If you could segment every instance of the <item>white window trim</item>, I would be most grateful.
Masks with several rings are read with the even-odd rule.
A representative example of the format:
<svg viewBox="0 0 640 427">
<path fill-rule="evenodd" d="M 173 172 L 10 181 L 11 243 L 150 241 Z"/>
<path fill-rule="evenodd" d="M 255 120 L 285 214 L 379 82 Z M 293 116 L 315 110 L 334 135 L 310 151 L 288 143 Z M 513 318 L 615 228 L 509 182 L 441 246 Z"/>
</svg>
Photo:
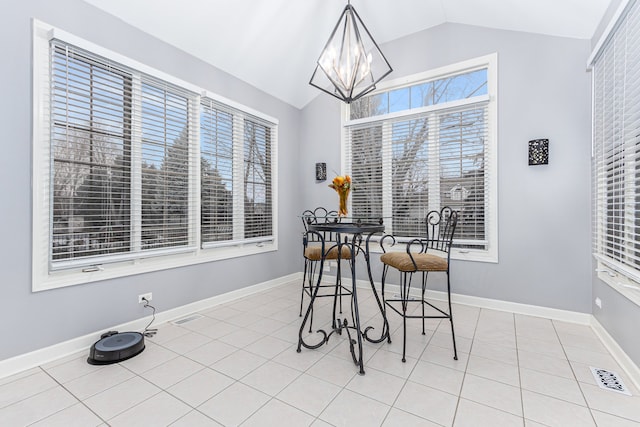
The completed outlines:
<svg viewBox="0 0 640 427">
<path fill-rule="evenodd" d="M 488 172 L 488 199 L 495 199 L 492 205 L 492 209 L 488 209 L 487 224 L 488 248 L 484 250 L 472 249 L 451 249 L 451 259 L 498 263 L 498 179 L 497 175 L 498 165 L 498 118 L 497 114 L 498 92 L 498 53 L 494 53 L 453 64 L 381 83 L 370 95 L 408 86 L 424 80 L 432 80 L 454 74 L 459 74 L 487 67 L 487 97 L 490 101 L 488 105 L 488 122 L 489 152 L 487 156 L 487 162 L 494 165 Z M 404 114 L 402 113 L 392 113 L 368 118 L 352 120 L 349 119 L 347 106 L 343 103 L 341 113 L 341 130 L 348 124 L 356 124 L 393 118 Z M 348 155 L 346 149 L 345 132 L 341 132 L 341 167 L 345 171 Z M 430 106 L 410 110 L 411 113 L 443 108 L 445 104 L 441 104 L 436 107 Z M 465 105 L 466 101 L 453 101 L 445 106 Z M 390 207 L 383 207 L 384 216 L 391 217 Z M 371 249 L 378 252 L 382 250 L 377 245 Z M 391 185 L 390 182 L 383 185 Z"/>
<path fill-rule="evenodd" d="M 587 61 L 587 68 L 590 70 L 592 67 L 595 60 L 603 48 L 605 43 L 609 37 L 615 29 L 621 17 L 628 5 L 631 0 L 622 0 L 608 24 L 598 40 L 591 53 Z"/>
<path fill-rule="evenodd" d="M 127 276 L 208 262 L 271 252 L 278 250 L 278 130 L 279 120 L 275 118 L 230 100 L 97 45 L 33 18 L 32 25 L 33 48 L 32 53 L 32 92 L 33 96 L 32 115 L 32 270 L 32 291 L 35 292 Z M 273 143 L 271 147 L 271 167 L 273 238 L 246 239 L 203 248 L 197 245 L 187 251 L 161 255 L 155 253 L 135 259 L 67 270 L 49 271 L 50 196 L 49 192 L 50 178 L 40 173 L 50 162 L 49 149 L 50 137 L 48 127 L 43 125 L 49 121 L 49 91 L 48 82 L 43 81 L 43 76 L 49 74 L 49 64 L 43 52 L 49 52 L 49 41 L 54 37 L 147 74 L 216 100 L 273 124 Z M 194 125 L 195 144 L 192 160 L 197 165 L 193 168 L 195 192 L 200 192 L 200 170 L 199 127 Z M 194 221 L 189 233 L 195 240 L 200 232 L 200 198 L 195 196 L 195 202 L 191 208 Z M 200 99 L 194 105 L 196 117 L 199 117 Z"/>
<path fill-rule="evenodd" d="M 640 307 L 640 272 L 630 268 L 598 252 L 593 252 L 593 256 L 596 262 L 595 272 L 600 280 Z M 587 61 L 587 69 L 592 70 L 596 60 L 600 54 L 610 36 L 612 36 L 631 1 L 632 0 L 622 0 L 610 20 L 593 49 Z M 591 86 L 592 120 L 595 120 L 595 106 L 596 94 L 595 88 L 596 84 L 594 75 L 592 73 Z M 594 236 L 597 245 L 602 239 L 602 230 L 596 222 Z M 594 160 L 596 153 L 596 137 L 595 132 L 592 132 L 592 150 L 591 155 Z M 596 199 L 594 192 L 594 201 L 596 208 L 603 202 Z"/>
</svg>

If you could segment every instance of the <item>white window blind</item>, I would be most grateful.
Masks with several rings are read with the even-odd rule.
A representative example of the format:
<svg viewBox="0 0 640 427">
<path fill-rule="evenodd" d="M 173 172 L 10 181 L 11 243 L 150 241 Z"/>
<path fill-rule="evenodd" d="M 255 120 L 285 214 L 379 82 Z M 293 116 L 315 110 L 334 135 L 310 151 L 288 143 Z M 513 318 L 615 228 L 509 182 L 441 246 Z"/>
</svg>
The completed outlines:
<svg viewBox="0 0 640 427">
<path fill-rule="evenodd" d="M 488 164 L 491 158 L 488 140 L 488 112 L 487 103 L 483 102 L 460 110 L 445 111 L 438 115 L 439 168 L 440 198 L 440 206 L 449 206 L 459 213 L 459 221 L 455 232 L 456 246 L 461 247 L 477 247 L 485 249 L 487 245 L 487 220 L 485 210 L 491 196 L 485 189 L 488 185 L 489 175 L 485 174 L 486 167 L 496 167 Z"/>
<path fill-rule="evenodd" d="M 208 98 L 202 98 L 201 105 L 200 138 L 201 142 L 201 228 L 203 247 L 216 246 L 226 242 L 234 244 L 243 241 L 264 241 L 273 239 L 273 212 L 272 147 L 275 136 L 274 124 L 252 115 Z"/>
<path fill-rule="evenodd" d="M 148 249 L 172 247 L 184 247 L 194 243 L 190 233 L 191 211 L 194 202 L 195 192 L 189 191 L 192 186 L 190 179 L 194 174 L 189 172 L 193 167 L 190 156 L 193 127 L 190 103 L 193 96 L 179 89 L 162 82 L 144 77 L 142 83 L 141 121 L 141 154 L 142 170 L 141 207 L 142 249 Z"/>
<path fill-rule="evenodd" d="M 640 3 L 632 1 L 622 15 L 617 24 L 593 62 L 593 116 L 595 207 L 594 248 L 599 260 L 635 282 L 640 282 Z"/>
<path fill-rule="evenodd" d="M 191 165 L 193 137 L 193 107 L 195 95 L 185 90 L 60 41 L 52 39 L 50 53 L 51 85 L 51 134 L 50 156 L 52 212 L 51 216 L 50 261 L 52 269 L 108 262 L 139 257 L 145 251 L 194 247 L 192 222 L 194 175 Z"/>
<path fill-rule="evenodd" d="M 200 146 L 201 154 L 201 234 L 203 244 L 220 241 L 233 241 L 233 230 L 234 206 L 233 202 L 234 184 L 234 118 L 233 113 L 226 111 L 223 106 L 216 106 L 212 100 L 203 98 L 201 108 L 200 134 L 201 142 Z"/>
<path fill-rule="evenodd" d="M 131 251 L 131 134 L 133 75 L 89 54 L 59 43 L 53 43 L 51 53 L 51 71 L 52 75 L 51 106 L 52 216 L 51 261 L 55 262 L 78 258 L 84 258 Z"/>
<path fill-rule="evenodd" d="M 351 104 L 349 114 L 350 119 L 344 125 L 344 154 L 347 171 L 352 177 L 351 209 L 355 216 L 380 216 L 385 218 L 386 232 L 401 238 L 417 237 L 425 233 L 424 219 L 429 211 L 449 206 L 458 212 L 459 220 L 453 243 L 459 252 L 495 250 L 496 187 L 495 140 L 492 136 L 491 107 L 495 108 L 488 85 L 490 73 L 495 72 L 486 67 L 469 71 L 458 71 L 373 94 Z"/>
<path fill-rule="evenodd" d="M 252 238 L 271 237 L 273 232 L 272 227 L 272 182 L 271 159 L 272 136 L 270 127 L 252 118 L 245 118 L 244 123 L 244 181 L 244 238 Z"/>
</svg>

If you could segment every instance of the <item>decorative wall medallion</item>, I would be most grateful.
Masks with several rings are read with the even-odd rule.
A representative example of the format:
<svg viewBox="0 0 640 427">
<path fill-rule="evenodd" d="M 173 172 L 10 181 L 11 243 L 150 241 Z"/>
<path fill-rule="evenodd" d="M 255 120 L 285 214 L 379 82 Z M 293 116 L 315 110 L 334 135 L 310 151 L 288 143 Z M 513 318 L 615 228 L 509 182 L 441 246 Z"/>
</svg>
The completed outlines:
<svg viewBox="0 0 640 427">
<path fill-rule="evenodd" d="M 316 163 L 316 181 L 325 181 L 326 179 L 326 163 Z"/>
<path fill-rule="evenodd" d="M 529 148 L 528 157 L 529 165 L 539 165 L 548 164 L 549 154 L 549 139 L 537 139 L 535 140 L 530 140 L 528 144 L 529 144 Z"/>
</svg>

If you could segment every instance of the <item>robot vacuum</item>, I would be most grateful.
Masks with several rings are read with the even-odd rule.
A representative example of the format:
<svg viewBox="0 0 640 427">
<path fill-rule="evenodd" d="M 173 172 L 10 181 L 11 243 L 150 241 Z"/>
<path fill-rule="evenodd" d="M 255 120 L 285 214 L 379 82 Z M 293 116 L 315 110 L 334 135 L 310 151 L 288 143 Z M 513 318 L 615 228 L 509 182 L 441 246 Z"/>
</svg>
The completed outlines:
<svg viewBox="0 0 640 427">
<path fill-rule="evenodd" d="M 144 337 L 141 333 L 135 332 L 127 332 L 119 333 L 116 331 L 110 331 L 103 334 L 99 340 L 91 346 L 90 353 L 87 362 L 93 365 L 103 365 L 121 362 L 140 354 L 145 348 Z"/>
</svg>

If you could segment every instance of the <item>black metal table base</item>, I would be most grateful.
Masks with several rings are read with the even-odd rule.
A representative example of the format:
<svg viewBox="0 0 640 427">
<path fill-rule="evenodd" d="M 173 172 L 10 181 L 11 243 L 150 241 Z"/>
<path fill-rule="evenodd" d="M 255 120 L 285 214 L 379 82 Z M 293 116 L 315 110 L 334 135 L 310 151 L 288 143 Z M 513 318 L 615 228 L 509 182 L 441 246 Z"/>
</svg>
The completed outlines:
<svg viewBox="0 0 640 427">
<path fill-rule="evenodd" d="M 381 225 L 371 225 L 367 226 L 348 224 L 337 223 L 336 226 L 343 226 L 343 232 L 352 234 L 350 241 L 345 237 L 344 243 L 338 237 L 338 254 L 341 254 L 341 245 L 347 245 L 351 252 L 351 259 L 349 263 L 351 270 L 352 281 L 351 300 L 351 323 L 346 319 L 337 318 L 335 308 L 333 312 L 332 329 L 329 333 L 322 329 L 315 331 L 322 336 L 320 341 L 314 344 L 305 342 L 303 335 L 306 329 L 306 324 L 310 320 L 313 310 L 313 305 L 320 288 L 324 259 L 320 263 L 317 285 L 313 289 L 312 295 L 299 330 L 299 336 L 297 352 L 301 352 L 302 347 L 309 349 L 316 349 L 328 343 L 334 333 L 341 335 L 344 330 L 347 335 L 351 355 L 354 363 L 359 369 L 359 374 L 364 375 L 363 340 L 373 343 L 379 343 L 385 340 L 391 343 L 388 323 L 386 317 L 386 309 L 376 291 L 371 271 L 369 259 L 369 240 L 373 234 L 384 229 Z M 358 254 L 364 254 L 368 275 L 378 308 L 383 319 L 383 324 L 380 337 L 375 338 L 368 335 L 376 329 L 369 325 L 363 330 L 360 323 L 356 283 L 356 258 Z M 363 247 L 363 233 L 368 233 Z M 332 225 L 323 225 L 327 227 Z"/>
</svg>

